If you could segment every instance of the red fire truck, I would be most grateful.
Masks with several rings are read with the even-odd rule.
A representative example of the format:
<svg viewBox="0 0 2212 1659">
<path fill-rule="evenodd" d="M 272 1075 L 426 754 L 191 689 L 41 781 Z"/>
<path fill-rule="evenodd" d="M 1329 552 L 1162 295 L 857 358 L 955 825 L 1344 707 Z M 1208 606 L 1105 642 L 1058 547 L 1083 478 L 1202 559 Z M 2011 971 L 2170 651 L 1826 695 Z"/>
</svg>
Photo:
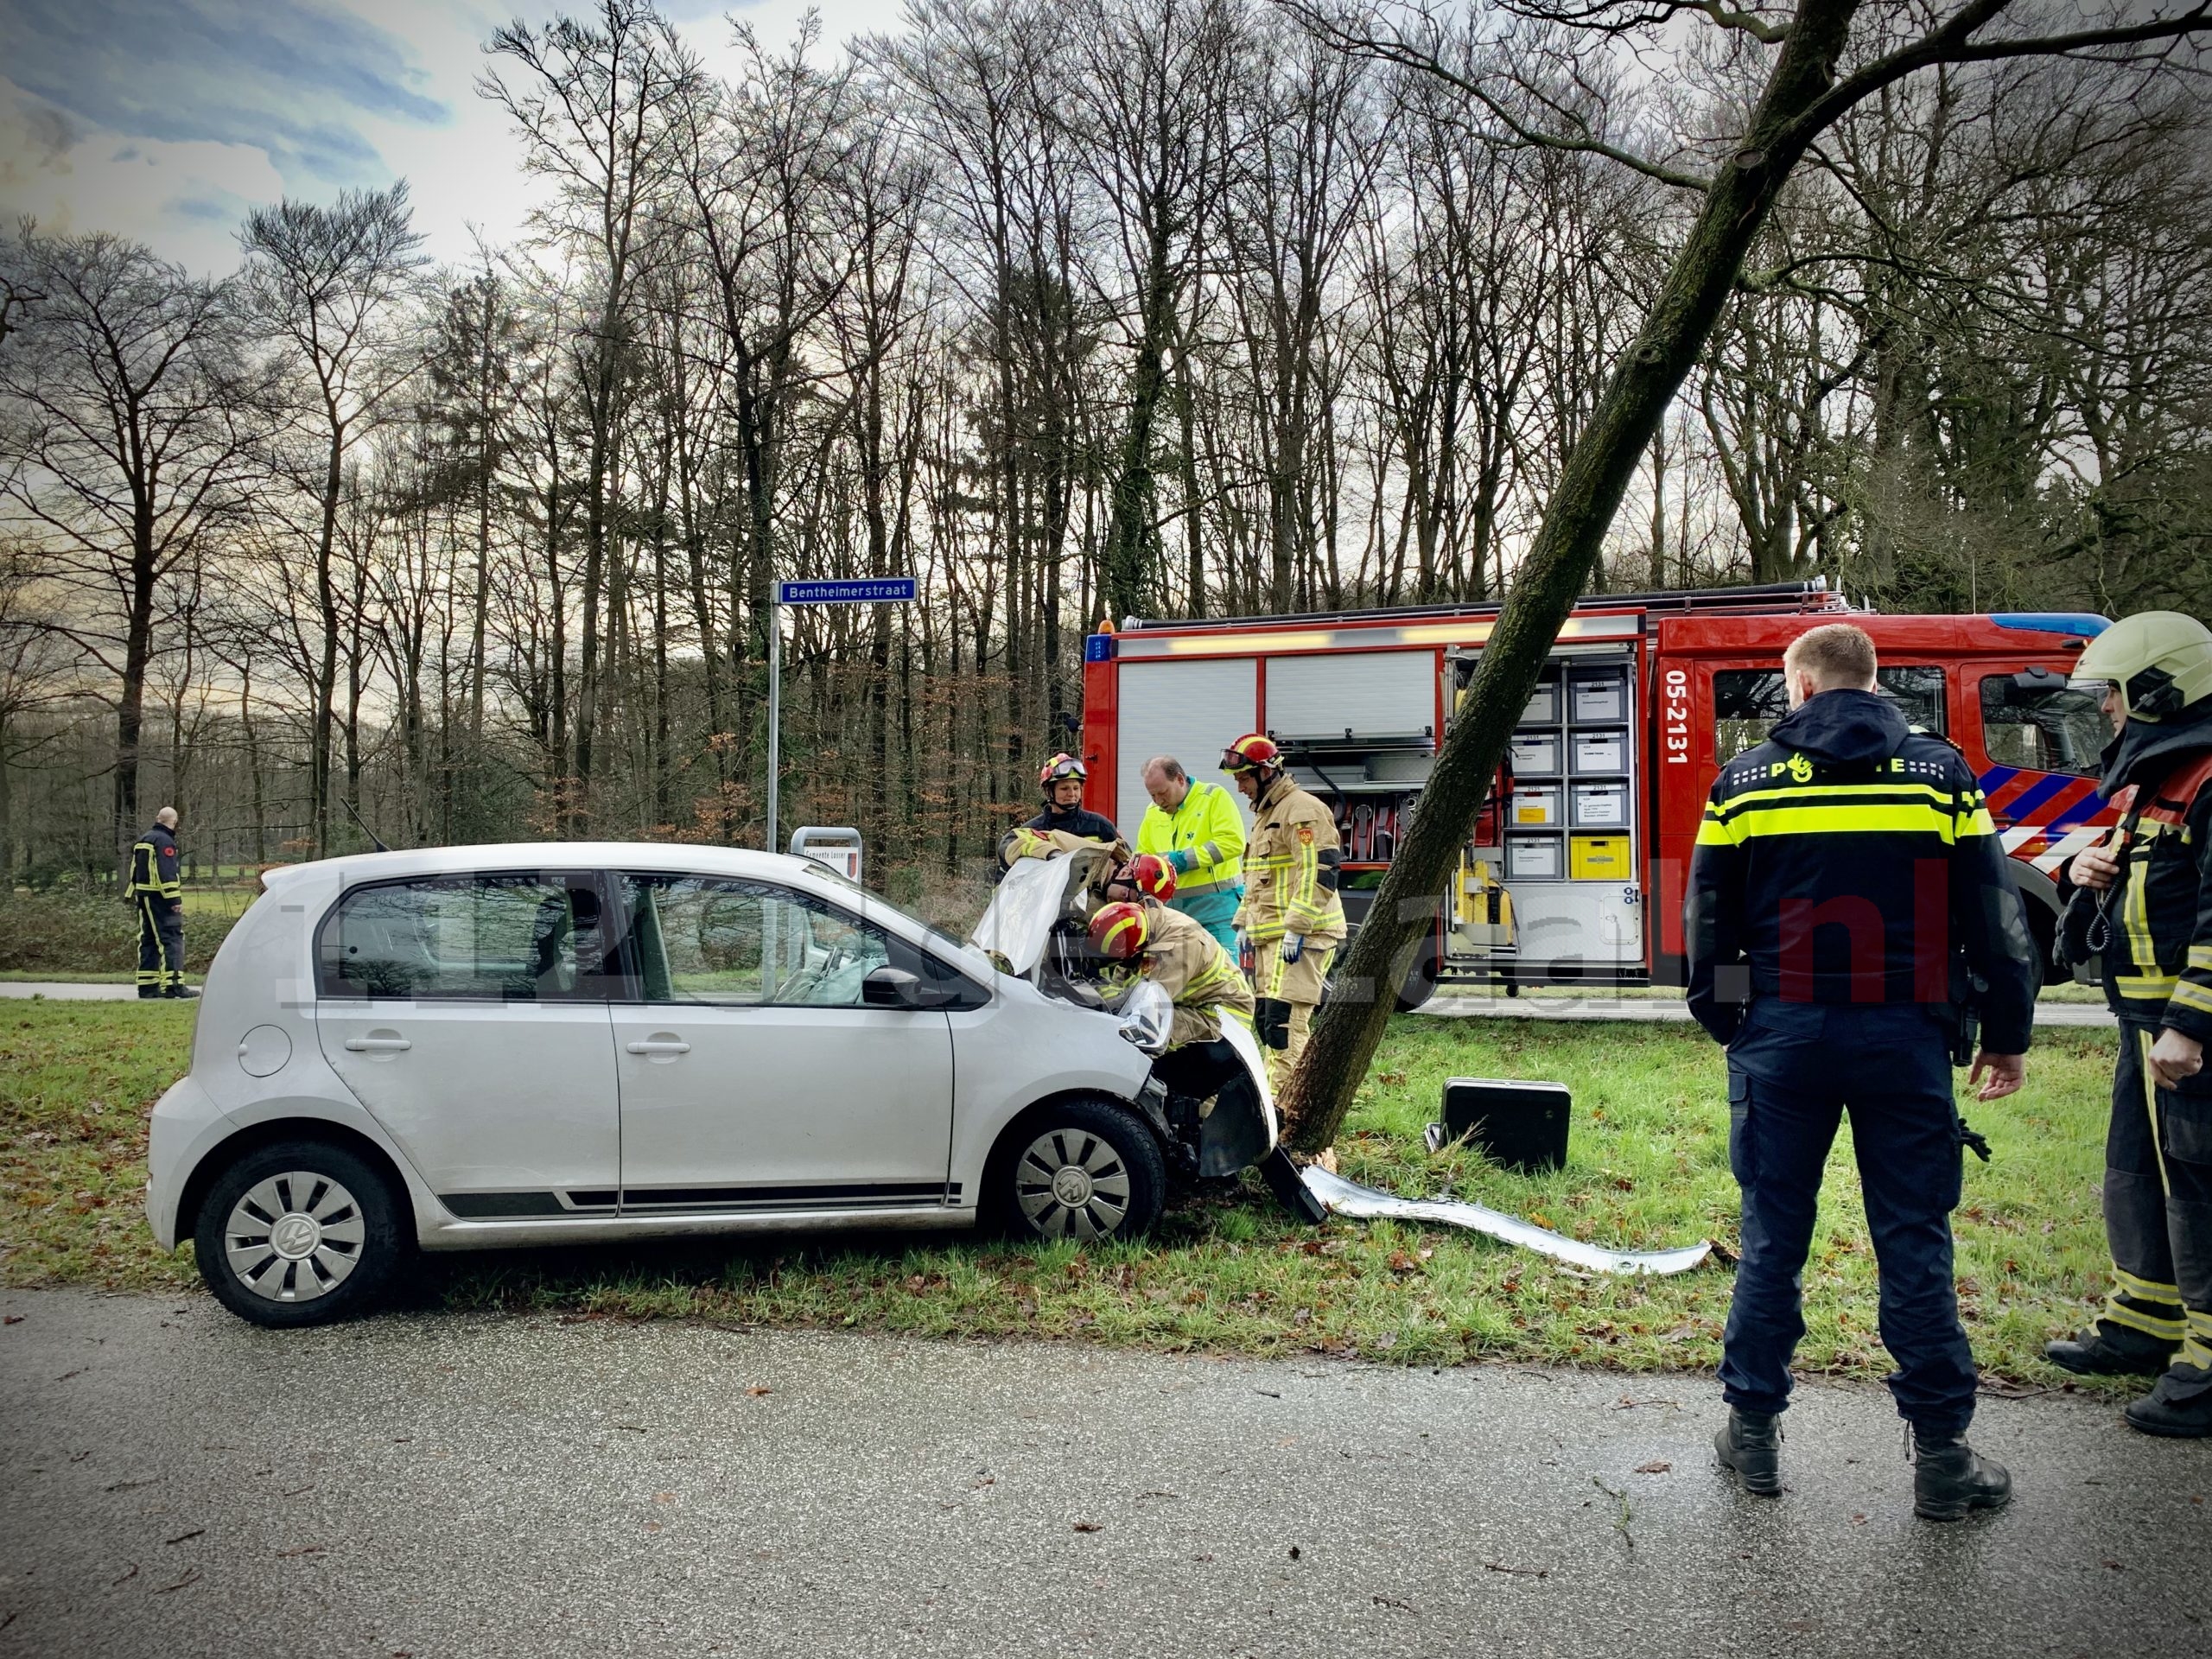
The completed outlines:
<svg viewBox="0 0 2212 1659">
<path fill-rule="evenodd" d="M 1427 940 L 1406 964 L 1401 1004 L 1417 1007 L 1439 982 L 1679 984 L 1684 981 L 1681 914 L 1687 871 L 1706 796 L 1720 766 L 1760 741 L 1787 708 L 1778 662 L 1787 644 L 1806 628 L 1847 617 L 1872 635 L 1881 661 L 1880 686 L 1918 727 L 1956 743 L 1982 780 L 2040 938 L 2046 944 L 2059 903 L 2052 872 L 2114 818 L 2094 783 L 2106 729 L 2094 696 L 2067 683 L 2072 660 L 2107 621 L 2088 614 L 1884 615 L 1855 608 L 1819 582 L 1593 597 L 1580 603 L 1561 632 Z M 1343 892 L 1356 926 L 1382 879 L 1498 614 L 1497 606 L 1448 606 L 1198 621 L 1130 620 L 1086 641 L 1084 749 L 1091 773 L 1085 802 L 1131 833 L 1147 803 L 1140 776 L 1147 759 L 1170 753 L 1197 777 L 1210 777 L 1224 745 L 1245 731 L 1266 731 L 1283 746 L 1298 782 L 1335 806 L 1344 846 Z"/>
</svg>

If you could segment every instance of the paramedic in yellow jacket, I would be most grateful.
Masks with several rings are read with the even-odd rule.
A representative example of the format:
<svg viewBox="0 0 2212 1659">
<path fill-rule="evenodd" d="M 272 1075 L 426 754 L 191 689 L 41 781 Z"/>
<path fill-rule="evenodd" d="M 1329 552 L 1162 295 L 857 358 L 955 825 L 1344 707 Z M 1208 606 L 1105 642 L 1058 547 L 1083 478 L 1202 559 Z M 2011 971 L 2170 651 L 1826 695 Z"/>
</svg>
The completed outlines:
<svg viewBox="0 0 2212 1659">
<path fill-rule="evenodd" d="M 1337 888 L 1341 846 L 1332 812 L 1313 795 L 1297 787 L 1283 767 L 1279 747 L 1264 735 L 1249 734 L 1224 751 L 1222 766 L 1253 806 L 1255 823 L 1245 846 L 1245 895 L 1236 918 L 1255 998 L 1255 1032 L 1268 1055 L 1269 1084 L 1280 1093 L 1302 1053 L 1334 950 L 1345 936 L 1347 927 Z"/>
</svg>

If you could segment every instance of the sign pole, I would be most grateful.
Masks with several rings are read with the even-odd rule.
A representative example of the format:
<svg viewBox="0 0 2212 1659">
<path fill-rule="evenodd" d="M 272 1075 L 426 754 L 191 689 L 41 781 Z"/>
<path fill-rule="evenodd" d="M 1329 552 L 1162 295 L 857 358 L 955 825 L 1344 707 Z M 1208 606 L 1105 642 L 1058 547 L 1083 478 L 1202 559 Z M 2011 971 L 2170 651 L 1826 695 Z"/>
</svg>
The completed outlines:
<svg viewBox="0 0 2212 1659">
<path fill-rule="evenodd" d="M 768 726 L 765 850 L 772 853 L 778 850 L 779 826 L 781 595 L 779 584 L 775 585 L 770 609 Z"/>
</svg>

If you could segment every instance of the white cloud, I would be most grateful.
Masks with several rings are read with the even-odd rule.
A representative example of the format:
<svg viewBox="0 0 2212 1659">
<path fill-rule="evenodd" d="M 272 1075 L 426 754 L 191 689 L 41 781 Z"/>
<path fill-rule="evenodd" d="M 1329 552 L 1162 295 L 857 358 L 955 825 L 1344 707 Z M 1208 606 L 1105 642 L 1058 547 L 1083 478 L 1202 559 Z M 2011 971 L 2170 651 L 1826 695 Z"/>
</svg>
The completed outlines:
<svg viewBox="0 0 2212 1659">
<path fill-rule="evenodd" d="M 203 274 L 223 273 L 237 264 L 236 229 L 249 205 L 276 199 L 284 186 L 267 152 L 254 146 L 206 141 L 162 142 L 90 125 L 54 110 L 0 77 L 0 224 L 10 226 L 20 214 L 34 216 L 43 232 L 57 235 L 105 230 L 146 242 L 158 252 Z"/>
</svg>

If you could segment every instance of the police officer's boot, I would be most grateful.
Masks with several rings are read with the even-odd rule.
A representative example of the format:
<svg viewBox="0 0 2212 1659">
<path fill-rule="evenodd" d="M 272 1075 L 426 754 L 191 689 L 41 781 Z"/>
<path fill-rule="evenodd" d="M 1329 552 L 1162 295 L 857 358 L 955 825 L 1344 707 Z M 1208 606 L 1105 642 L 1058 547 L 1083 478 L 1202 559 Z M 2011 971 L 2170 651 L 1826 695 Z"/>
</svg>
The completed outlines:
<svg viewBox="0 0 2212 1659">
<path fill-rule="evenodd" d="M 1910 1431 L 1914 1472 L 1915 1514 L 1931 1520 L 1949 1521 L 1963 1518 L 1972 1509 L 1999 1509 L 2010 1500 L 2012 1479 L 2003 1466 L 1974 1452 L 1961 1433 L 1934 1433 L 1914 1424 Z"/>
<path fill-rule="evenodd" d="M 2094 1325 L 2072 1338 L 2056 1340 L 2045 1344 L 2044 1356 L 2051 1363 L 2078 1375 L 2155 1376 L 2162 1374 L 2171 1365 L 2175 1346 L 2131 1332 L 2120 1337 L 2109 1336 Z"/>
<path fill-rule="evenodd" d="M 1778 1496 L 1783 1484 L 1779 1471 L 1779 1450 L 1782 1436 L 1777 1416 L 1748 1413 L 1732 1406 L 1727 1421 L 1715 1435 L 1715 1447 L 1721 1465 L 1735 1472 L 1745 1492 L 1762 1496 Z"/>
</svg>

